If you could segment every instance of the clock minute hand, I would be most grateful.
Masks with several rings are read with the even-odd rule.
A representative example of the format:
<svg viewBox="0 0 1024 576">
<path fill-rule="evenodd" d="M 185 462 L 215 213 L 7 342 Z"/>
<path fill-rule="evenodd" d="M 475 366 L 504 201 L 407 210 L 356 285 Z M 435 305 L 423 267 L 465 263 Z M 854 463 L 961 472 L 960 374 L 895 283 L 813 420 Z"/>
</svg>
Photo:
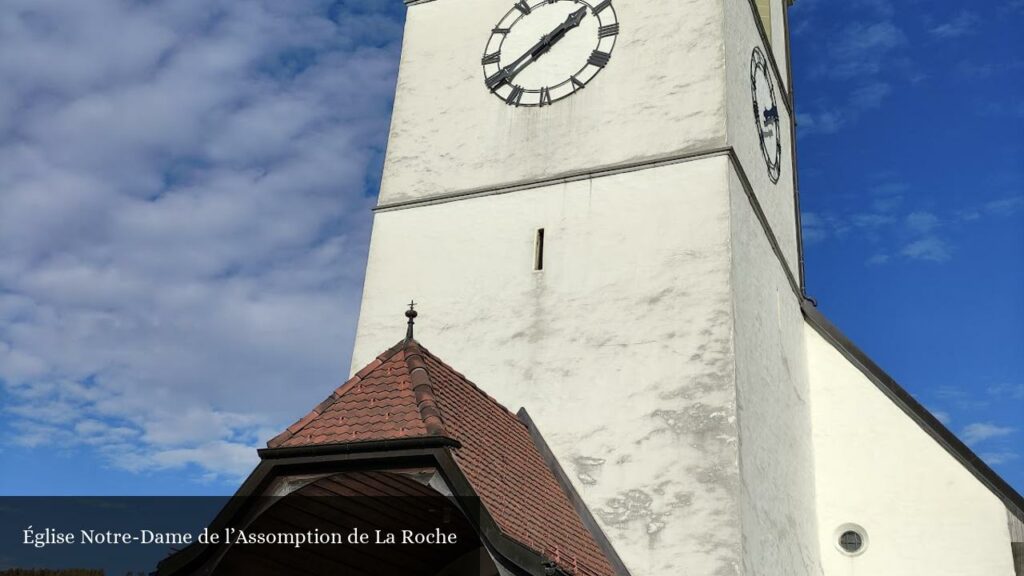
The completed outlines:
<svg viewBox="0 0 1024 576">
<path fill-rule="evenodd" d="M 503 83 L 510 81 L 517 75 L 547 52 L 559 41 L 563 38 L 568 31 L 579 26 L 586 14 L 586 8 L 582 7 L 568 16 L 566 20 L 558 25 L 549 33 L 545 35 L 533 46 L 521 56 L 500 71 L 496 76 L 491 89 L 495 89 Z"/>
<path fill-rule="evenodd" d="M 579 10 L 569 15 L 565 21 L 560 24 L 540 41 L 531 51 L 531 55 L 534 60 L 548 51 L 565 36 L 568 31 L 579 26 L 586 14 L 586 8 L 582 6 Z"/>
</svg>

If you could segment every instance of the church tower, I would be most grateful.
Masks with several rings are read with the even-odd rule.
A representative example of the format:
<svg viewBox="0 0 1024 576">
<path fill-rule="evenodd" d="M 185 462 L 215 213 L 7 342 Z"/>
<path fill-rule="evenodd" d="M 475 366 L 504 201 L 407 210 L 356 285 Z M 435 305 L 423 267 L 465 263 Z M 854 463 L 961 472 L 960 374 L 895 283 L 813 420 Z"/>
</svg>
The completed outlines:
<svg viewBox="0 0 1024 576">
<path fill-rule="evenodd" d="M 274 573 L 295 568 L 320 573 L 575 576 L 907 576 L 1024 576 L 1024 498 L 825 318 L 803 291 L 785 0 L 406 0 L 408 15 L 388 150 L 374 224 L 351 378 L 259 450 L 260 462 L 211 525 L 213 533 L 232 527 L 335 530 L 356 521 L 461 531 L 457 546 L 295 549 L 291 554 L 219 543 L 191 545 L 159 563 L 158 574 Z M 417 496 L 415 502 L 366 504 L 363 496 Z M 328 505 L 303 500 L 326 493 L 342 496 Z M 395 320 L 411 297 L 421 306 L 404 311 L 407 327 Z"/>
<path fill-rule="evenodd" d="M 374 225 L 353 364 L 358 369 L 393 341 L 396 309 L 413 297 L 421 306 L 420 337 L 503 404 L 527 410 L 631 574 L 819 574 L 810 420 L 801 310 L 800 247 L 793 156 L 793 121 L 788 70 L 786 0 L 407 0 L 408 12 L 392 125 Z"/>
</svg>

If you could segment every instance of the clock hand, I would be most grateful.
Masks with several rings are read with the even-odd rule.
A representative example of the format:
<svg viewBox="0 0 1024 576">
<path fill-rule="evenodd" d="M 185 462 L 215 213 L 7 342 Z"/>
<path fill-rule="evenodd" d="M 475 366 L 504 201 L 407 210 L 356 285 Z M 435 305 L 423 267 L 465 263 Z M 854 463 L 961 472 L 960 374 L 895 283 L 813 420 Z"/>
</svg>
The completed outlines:
<svg viewBox="0 0 1024 576">
<path fill-rule="evenodd" d="M 777 123 L 779 120 L 779 115 L 777 106 L 773 106 L 772 108 L 766 109 L 763 113 L 765 126 L 767 126 L 771 123 Z"/>
<path fill-rule="evenodd" d="M 579 26 L 586 14 L 586 7 L 582 7 L 568 16 L 566 20 L 558 25 L 549 33 L 545 35 L 533 46 L 517 59 L 488 78 L 486 82 L 488 87 L 493 91 L 500 87 L 503 83 L 509 82 L 517 75 L 547 52 L 571 30 Z"/>
<path fill-rule="evenodd" d="M 540 43 L 532 50 L 531 55 L 534 60 L 551 49 L 554 45 L 564 37 L 568 31 L 579 26 L 586 14 L 586 7 L 582 7 L 567 17 L 567 19 L 542 39 Z"/>
</svg>

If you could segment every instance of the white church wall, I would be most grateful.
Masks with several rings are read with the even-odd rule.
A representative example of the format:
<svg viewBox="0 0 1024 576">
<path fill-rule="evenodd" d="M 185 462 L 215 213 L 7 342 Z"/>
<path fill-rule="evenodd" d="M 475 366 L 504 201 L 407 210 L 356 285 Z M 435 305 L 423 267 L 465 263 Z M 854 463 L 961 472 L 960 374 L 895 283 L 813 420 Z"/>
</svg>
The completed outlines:
<svg viewBox="0 0 1024 576">
<path fill-rule="evenodd" d="M 484 89 L 480 61 L 489 30 L 512 5 L 512 0 L 436 0 L 410 6 L 384 175 L 372 238 L 353 363 L 356 370 L 404 335 L 404 304 L 414 298 L 420 305 L 417 339 L 513 410 L 524 405 L 632 574 L 883 576 L 901 574 L 1004 576 L 1012 574 L 1005 512 L 1002 504 L 805 323 L 785 270 L 798 279 L 799 256 L 786 82 L 784 0 L 771 0 L 773 48 L 782 78 L 774 77 L 783 143 L 779 182 L 769 179 L 751 111 L 750 52 L 762 43 L 749 0 L 615 0 L 621 31 L 610 65 L 580 93 L 544 109 L 509 107 Z M 867 528 L 870 544 L 863 555 L 847 557 L 834 547 L 837 527 L 852 522 Z M 785 261 L 781 264 L 744 190 L 750 184 Z M 544 229 L 544 270 L 534 271 L 537 230 Z M 412 207 L 395 204 L 430 200 Z"/>
<path fill-rule="evenodd" d="M 776 256 L 749 201 L 747 192 L 735 171 L 729 171 L 732 209 L 732 274 L 736 376 L 741 468 L 741 494 L 744 552 L 744 575 L 822 575 L 815 518 L 814 454 L 811 439 L 810 405 L 803 336 L 803 321 L 798 300 L 784 272 L 784 266 Z"/>
<path fill-rule="evenodd" d="M 513 0 L 438 0 L 409 7 L 396 98 L 380 196 L 381 204 L 508 185 L 664 158 L 725 146 L 724 61 L 721 3 L 704 0 L 621 0 L 613 4 L 622 27 L 609 65 L 579 93 L 544 109 L 511 107 L 493 96 L 484 86 L 480 60 L 492 28 L 513 5 Z M 543 57 L 559 58 L 555 50 Z"/>
<path fill-rule="evenodd" d="M 781 169 L 777 184 L 771 182 L 762 153 L 752 108 L 750 71 L 752 50 L 757 46 L 764 50 L 749 0 L 725 0 L 724 5 L 727 70 L 728 132 L 728 144 L 733 147 L 741 165 L 754 190 L 794 277 L 799 277 L 798 268 L 799 263 L 794 188 L 794 170 L 790 133 L 791 114 L 785 103 L 779 79 L 775 78 L 776 99 L 780 116 L 780 130 L 782 134 Z"/>
<path fill-rule="evenodd" d="M 819 538 L 826 576 L 899 576 L 924 573 L 930 576 L 1014 576 L 1006 511 L 1002 502 L 922 429 L 809 324 L 805 328 L 811 390 L 812 422 L 816 461 Z M 867 545 L 858 556 L 847 555 L 836 546 L 839 527 L 849 523 L 858 525 L 866 531 Z"/>
<path fill-rule="evenodd" d="M 404 335 L 402 311 L 411 297 L 421 304 L 416 338 L 511 409 L 525 406 L 632 574 L 740 575 L 739 485 L 730 285 L 728 158 L 720 156 L 592 179 L 376 214 L 353 365 L 357 369 Z M 544 271 L 533 271 L 536 229 L 545 228 Z"/>
</svg>

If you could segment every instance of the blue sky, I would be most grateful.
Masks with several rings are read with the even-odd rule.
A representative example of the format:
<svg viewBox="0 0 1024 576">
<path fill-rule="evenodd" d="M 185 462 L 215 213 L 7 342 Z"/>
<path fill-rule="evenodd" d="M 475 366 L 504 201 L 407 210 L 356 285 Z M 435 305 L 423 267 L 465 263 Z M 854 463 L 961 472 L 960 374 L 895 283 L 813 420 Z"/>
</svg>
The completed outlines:
<svg viewBox="0 0 1024 576">
<path fill-rule="evenodd" d="M 1024 44 L 1019 31 L 1024 19 L 1024 0 L 1005 0 L 980 3 L 798 0 L 790 12 L 798 126 L 798 146 L 808 291 L 832 321 L 1020 491 L 1024 491 L 1024 194 Z"/>
<path fill-rule="evenodd" d="M 10 0 L 0 15 L 0 412 L 0 457 L 13 473 L 0 476 L 0 494 L 226 494 L 255 463 L 255 448 L 318 402 L 346 375 L 399 54 L 404 7 L 399 0 L 316 2 L 181 0 L 158 2 Z M 1014 484 L 1024 489 L 1024 105 L 1021 98 L 1024 47 L 1014 32 L 1024 17 L 1024 0 L 971 4 L 915 0 L 799 0 L 791 12 L 809 293 L 832 320 Z"/>
</svg>

